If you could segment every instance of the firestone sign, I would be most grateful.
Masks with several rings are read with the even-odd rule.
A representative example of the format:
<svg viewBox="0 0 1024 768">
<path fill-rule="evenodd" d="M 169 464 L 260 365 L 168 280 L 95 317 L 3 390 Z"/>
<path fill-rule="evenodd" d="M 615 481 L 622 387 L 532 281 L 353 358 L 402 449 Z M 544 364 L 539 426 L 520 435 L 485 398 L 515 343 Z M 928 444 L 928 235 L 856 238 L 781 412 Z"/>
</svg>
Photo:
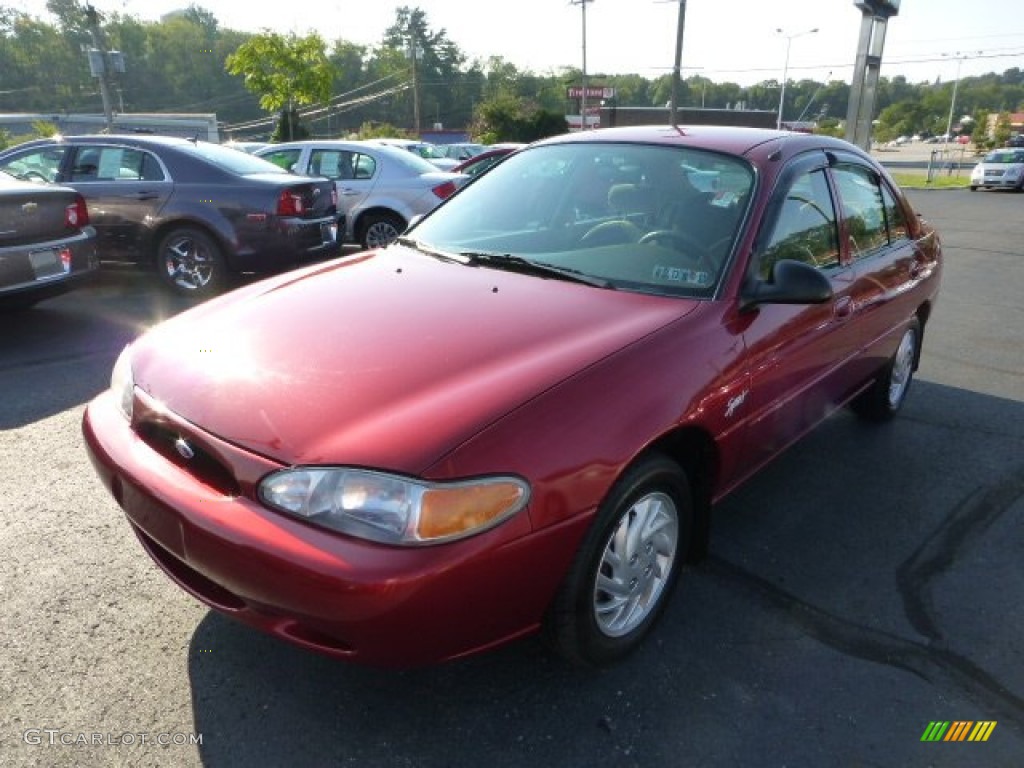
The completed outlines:
<svg viewBox="0 0 1024 768">
<path fill-rule="evenodd" d="M 586 90 L 586 99 L 611 99 L 615 97 L 615 90 L 613 87 L 593 86 L 588 86 Z M 579 86 L 571 86 L 567 88 L 567 98 L 572 99 L 580 99 L 583 95 L 583 88 Z"/>
</svg>

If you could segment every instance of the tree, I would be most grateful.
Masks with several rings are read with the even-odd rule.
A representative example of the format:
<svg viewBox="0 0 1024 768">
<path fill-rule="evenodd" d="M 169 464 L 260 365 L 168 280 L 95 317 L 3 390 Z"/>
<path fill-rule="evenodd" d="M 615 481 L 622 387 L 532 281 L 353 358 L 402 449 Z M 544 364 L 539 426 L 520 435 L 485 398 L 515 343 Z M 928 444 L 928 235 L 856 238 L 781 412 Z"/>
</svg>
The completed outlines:
<svg viewBox="0 0 1024 768">
<path fill-rule="evenodd" d="M 382 47 L 398 55 L 397 61 L 402 62 L 410 77 L 415 77 L 415 88 L 409 92 L 413 100 L 418 99 L 418 104 L 412 103 L 410 124 L 414 123 L 417 107 L 421 123 L 441 122 L 447 124 L 465 125 L 471 118 L 471 106 L 479 93 L 464 93 L 461 69 L 466 59 L 461 51 L 447 36 L 446 30 L 432 31 L 424 10 L 404 6 L 397 9 L 395 22 L 385 33 Z M 413 126 L 417 130 L 423 126 Z"/>
<path fill-rule="evenodd" d="M 493 100 L 481 103 L 476 110 L 476 115 L 471 131 L 476 140 L 485 143 L 508 142 L 531 142 L 550 136 L 565 133 L 568 129 L 564 115 L 543 109 L 523 98 L 504 96 Z"/>
<path fill-rule="evenodd" d="M 286 36 L 268 31 L 252 37 L 226 58 L 225 68 L 230 74 L 242 76 L 247 89 L 260 97 L 260 106 L 267 111 L 276 111 L 293 104 L 305 105 L 328 102 L 330 95 L 334 72 L 326 53 L 325 41 L 316 33 L 300 38 L 293 34 Z"/>
<path fill-rule="evenodd" d="M 1011 136 L 1012 130 L 1012 126 L 1009 112 L 1000 112 L 997 117 L 993 134 L 993 138 L 995 142 L 995 146 L 1004 146 Z"/>
</svg>

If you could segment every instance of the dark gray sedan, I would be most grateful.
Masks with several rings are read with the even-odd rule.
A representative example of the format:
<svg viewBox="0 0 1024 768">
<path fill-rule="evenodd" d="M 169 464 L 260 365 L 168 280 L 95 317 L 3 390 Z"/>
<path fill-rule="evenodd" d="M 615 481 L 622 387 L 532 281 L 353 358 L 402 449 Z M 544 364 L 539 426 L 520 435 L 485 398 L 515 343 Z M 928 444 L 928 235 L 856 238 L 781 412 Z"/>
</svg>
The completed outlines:
<svg viewBox="0 0 1024 768">
<path fill-rule="evenodd" d="M 154 266 L 166 286 L 185 295 L 206 296 L 221 290 L 230 273 L 258 273 L 287 269 L 315 257 L 332 254 L 338 249 L 336 199 L 333 183 L 323 178 L 296 178 L 265 160 L 219 145 L 179 138 L 117 135 L 64 137 L 24 143 L 0 153 L 0 168 L 20 178 L 67 185 L 83 194 L 97 232 L 100 260 Z"/>
<path fill-rule="evenodd" d="M 70 188 L 25 182 L 0 171 L 0 309 L 22 308 L 65 291 L 98 267 L 94 230 L 90 225 L 87 207 L 82 196 Z"/>
</svg>

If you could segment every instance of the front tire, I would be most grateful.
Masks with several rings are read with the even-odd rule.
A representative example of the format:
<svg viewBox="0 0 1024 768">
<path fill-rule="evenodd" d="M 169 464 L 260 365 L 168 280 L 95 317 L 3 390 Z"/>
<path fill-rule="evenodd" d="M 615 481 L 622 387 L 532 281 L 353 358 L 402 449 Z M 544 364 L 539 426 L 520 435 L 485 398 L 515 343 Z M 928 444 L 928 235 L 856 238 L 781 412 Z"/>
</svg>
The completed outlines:
<svg viewBox="0 0 1024 768">
<path fill-rule="evenodd" d="M 598 667 L 611 663 L 634 651 L 659 618 L 675 586 L 688 548 L 693 527 L 693 500 L 686 475 L 677 464 L 661 454 L 651 454 L 629 469 L 615 484 L 598 509 L 596 517 L 546 617 L 546 633 L 555 650 L 574 663 Z"/>
<path fill-rule="evenodd" d="M 156 265 L 161 280 L 166 287 L 181 295 L 196 298 L 207 298 L 219 292 L 226 280 L 226 266 L 220 246 L 206 233 L 194 227 L 181 227 L 172 230 L 162 238 L 158 247 Z"/>
<path fill-rule="evenodd" d="M 879 377 L 872 386 L 851 402 L 851 409 L 859 416 L 866 420 L 879 422 L 892 419 L 901 408 L 907 396 L 918 361 L 921 339 L 921 328 L 919 320 L 915 317 L 906 328 L 896 351 Z"/>
</svg>

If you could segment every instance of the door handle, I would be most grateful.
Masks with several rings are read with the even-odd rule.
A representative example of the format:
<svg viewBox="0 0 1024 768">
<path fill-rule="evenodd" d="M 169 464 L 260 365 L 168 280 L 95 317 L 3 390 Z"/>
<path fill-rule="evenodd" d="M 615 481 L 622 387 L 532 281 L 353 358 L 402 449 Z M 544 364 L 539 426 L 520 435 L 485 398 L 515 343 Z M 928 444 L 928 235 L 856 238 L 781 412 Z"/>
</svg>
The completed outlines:
<svg viewBox="0 0 1024 768">
<path fill-rule="evenodd" d="M 839 298 L 835 303 L 833 308 L 835 317 L 839 319 L 845 319 L 851 316 L 855 309 L 855 303 L 849 296 L 845 296 Z"/>
<path fill-rule="evenodd" d="M 150 200 L 155 199 L 159 197 L 158 193 L 154 192 L 139 192 L 135 194 L 135 199 L 140 200 Z"/>
</svg>

